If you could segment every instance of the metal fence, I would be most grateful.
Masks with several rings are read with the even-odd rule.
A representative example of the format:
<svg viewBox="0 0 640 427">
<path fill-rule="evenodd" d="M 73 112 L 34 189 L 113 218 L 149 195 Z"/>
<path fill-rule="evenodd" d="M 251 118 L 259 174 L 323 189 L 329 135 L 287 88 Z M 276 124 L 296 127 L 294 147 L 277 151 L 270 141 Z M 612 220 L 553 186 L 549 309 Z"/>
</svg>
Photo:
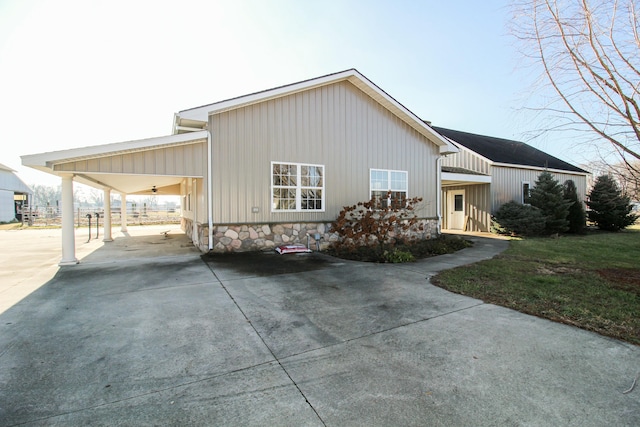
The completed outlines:
<svg viewBox="0 0 640 427">
<path fill-rule="evenodd" d="M 180 223 L 181 214 L 179 209 L 156 208 L 145 208 L 137 210 L 128 208 L 126 212 L 127 220 L 127 224 L 131 225 L 166 224 Z M 62 217 L 61 209 L 57 207 L 24 207 L 20 213 L 21 217 L 23 223 L 33 226 L 60 226 Z M 103 209 L 95 208 L 76 208 L 74 215 L 74 221 L 77 227 L 88 226 L 90 220 L 95 227 L 96 221 L 104 225 L 105 213 Z M 112 225 L 121 225 L 123 214 L 120 208 L 115 208 L 111 210 L 111 221 Z"/>
</svg>

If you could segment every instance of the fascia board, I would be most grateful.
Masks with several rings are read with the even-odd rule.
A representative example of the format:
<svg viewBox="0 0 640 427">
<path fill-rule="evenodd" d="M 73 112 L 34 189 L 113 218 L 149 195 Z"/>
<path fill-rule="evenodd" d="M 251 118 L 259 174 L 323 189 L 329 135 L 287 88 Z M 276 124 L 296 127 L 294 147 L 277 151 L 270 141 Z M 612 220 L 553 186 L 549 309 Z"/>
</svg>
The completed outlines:
<svg viewBox="0 0 640 427">
<path fill-rule="evenodd" d="M 86 147 L 21 156 L 22 165 L 31 167 L 42 170 L 51 169 L 54 164 L 85 158 L 90 158 L 103 157 L 120 153 L 144 150 L 153 147 L 191 143 L 201 140 L 207 140 L 208 131 L 198 131 L 189 133 L 163 136 L 144 139 Z"/>
<path fill-rule="evenodd" d="M 273 99 L 333 83 L 342 80 L 346 80 L 357 72 L 355 69 L 348 70 L 313 79 L 307 80 L 300 82 L 250 94 L 186 110 L 181 111 L 177 114 L 182 118 L 194 120 L 207 121 L 209 115 L 214 114 Z"/>
<path fill-rule="evenodd" d="M 492 183 L 492 177 L 487 175 L 463 174 L 460 173 L 442 172 L 442 181 L 457 181 L 479 183 Z"/>
<path fill-rule="evenodd" d="M 549 168 L 533 166 L 502 163 L 494 163 L 493 166 L 500 167 L 531 170 L 542 171 L 540 172 L 547 171 L 557 173 L 567 174 L 572 175 L 577 175 L 588 176 L 593 174 L 586 172 L 581 172 Z"/>
<path fill-rule="evenodd" d="M 348 81 L 368 95 L 412 127 L 440 148 L 440 154 L 454 153 L 458 151 L 441 135 L 427 125 L 417 116 L 356 70 L 350 69 L 348 70 L 309 80 L 259 92 L 179 112 L 178 116 L 186 119 L 206 121 L 209 115 L 216 114 L 253 104 L 266 101 L 342 81 Z"/>
<path fill-rule="evenodd" d="M 454 153 L 458 150 L 450 144 L 445 138 L 434 130 L 412 112 L 380 88 L 377 85 L 355 70 L 354 73 L 349 79 L 350 82 L 404 121 L 436 145 L 441 147 L 439 154 Z"/>
<path fill-rule="evenodd" d="M 459 150 L 458 151 L 462 151 L 470 153 L 478 158 L 482 161 L 487 162 L 490 166 L 495 164 L 494 163 L 491 159 L 490 159 L 472 150 L 461 144 L 450 138 L 442 136 Z"/>
</svg>

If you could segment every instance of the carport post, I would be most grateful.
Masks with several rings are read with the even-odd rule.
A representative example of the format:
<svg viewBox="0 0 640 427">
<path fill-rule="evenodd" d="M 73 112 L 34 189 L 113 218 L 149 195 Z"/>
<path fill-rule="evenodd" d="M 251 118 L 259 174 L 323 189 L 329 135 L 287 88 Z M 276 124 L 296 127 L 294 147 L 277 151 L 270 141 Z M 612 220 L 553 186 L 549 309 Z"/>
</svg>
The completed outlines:
<svg viewBox="0 0 640 427">
<path fill-rule="evenodd" d="M 105 187 L 104 192 L 104 231 L 103 242 L 109 242 L 113 241 L 111 230 L 111 205 L 110 200 L 111 194 L 111 190 Z"/>
<path fill-rule="evenodd" d="M 125 193 L 121 193 L 121 231 L 123 232 L 127 232 L 127 206 L 126 195 Z"/>
<path fill-rule="evenodd" d="M 75 241 L 74 218 L 73 191 L 73 174 L 66 174 L 61 175 L 62 203 L 62 258 L 59 264 L 61 266 L 78 264 L 79 262 L 75 255 Z"/>
</svg>

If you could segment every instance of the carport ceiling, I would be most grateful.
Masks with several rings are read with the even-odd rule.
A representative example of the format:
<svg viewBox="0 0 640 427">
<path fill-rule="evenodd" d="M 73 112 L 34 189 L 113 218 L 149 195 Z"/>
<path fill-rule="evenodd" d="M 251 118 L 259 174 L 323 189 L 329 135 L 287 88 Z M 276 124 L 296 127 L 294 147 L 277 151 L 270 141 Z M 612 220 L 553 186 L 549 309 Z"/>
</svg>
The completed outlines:
<svg viewBox="0 0 640 427">
<path fill-rule="evenodd" d="M 110 188 L 115 191 L 133 195 L 180 195 L 180 183 L 184 177 L 178 176 L 133 175 L 117 174 L 106 174 L 84 173 L 75 175 L 74 180 L 81 183 L 97 188 Z M 154 186 L 157 191 L 153 191 Z"/>
</svg>

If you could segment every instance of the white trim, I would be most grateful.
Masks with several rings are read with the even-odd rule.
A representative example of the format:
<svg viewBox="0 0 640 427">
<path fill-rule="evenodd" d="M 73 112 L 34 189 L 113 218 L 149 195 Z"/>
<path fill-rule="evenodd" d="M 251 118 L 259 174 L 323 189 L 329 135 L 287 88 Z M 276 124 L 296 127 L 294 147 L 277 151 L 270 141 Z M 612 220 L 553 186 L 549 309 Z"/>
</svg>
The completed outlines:
<svg viewBox="0 0 640 427">
<path fill-rule="evenodd" d="M 442 231 L 442 176 L 441 165 L 443 157 L 439 156 L 436 160 L 436 185 L 437 189 L 436 196 L 436 203 L 437 227 L 437 234 L 440 235 Z"/>
<path fill-rule="evenodd" d="M 300 82 L 263 91 L 181 111 L 177 113 L 180 118 L 203 121 L 207 121 L 209 115 L 216 114 L 281 97 L 342 81 L 348 81 L 361 90 L 428 139 L 440 148 L 440 154 L 446 154 L 458 152 L 457 148 L 413 113 L 356 70 L 351 69 Z"/>
<path fill-rule="evenodd" d="M 207 196 L 208 236 L 208 249 L 211 250 L 213 249 L 213 192 L 212 186 L 213 182 L 212 171 L 212 137 L 211 132 L 207 129 L 207 191 L 206 198 Z"/>
<path fill-rule="evenodd" d="M 530 181 L 521 181 L 520 192 L 521 204 L 526 204 L 524 194 L 524 186 L 525 184 L 529 186 L 529 192 L 531 192 L 532 188 Z"/>
<path fill-rule="evenodd" d="M 466 189 L 458 189 L 456 190 L 451 190 L 447 191 L 447 205 L 448 217 L 447 228 L 449 229 L 466 231 L 465 226 L 465 222 L 464 220 L 467 214 L 466 207 L 467 203 L 466 198 Z M 462 223 L 460 228 L 453 228 L 453 217 L 457 214 L 454 212 L 461 212 L 455 210 L 455 195 L 462 195 Z"/>
<path fill-rule="evenodd" d="M 446 172 L 442 172 L 442 181 L 457 181 L 473 183 L 492 183 L 492 177 L 488 175 L 481 175 L 469 174 Z"/>
<path fill-rule="evenodd" d="M 559 173 L 571 175 L 580 175 L 587 176 L 592 174 L 588 172 L 581 172 L 564 170 L 556 169 L 541 167 L 524 165 L 520 165 L 503 163 L 494 163 L 493 166 L 498 167 L 506 167 L 511 168 L 531 170 L 542 171 L 542 172 L 547 171 L 555 173 Z"/>
<path fill-rule="evenodd" d="M 369 189 L 368 200 L 372 199 L 372 191 L 383 191 L 400 192 L 405 191 L 407 200 L 409 196 L 409 184 L 408 171 L 402 170 L 383 169 L 375 168 L 369 168 Z M 379 172 L 383 172 L 387 173 L 387 188 L 383 190 L 377 189 L 372 189 L 372 182 L 371 175 L 373 171 Z M 400 173 L 404 173 L 406 177 L 406 190 L 400 190 L 391 188 L 391 174 L 392 172 Z M 390 199 L 386 202 L 390 205 Z"/>
<path fill-rule="evenodd" d="M 292 213 L 290 212 L 306 213 L 325 212 L 326 207 L 325 198 L 325 194 L 326 170 L 325 165 L 319 164 L 303 163 L 279 161 L 271 161 L 270 166 L 270 207 L 271 213 Z M 273 202 L 273 193 L 275 188 L 294 188 L 291 186 L 274 186 L 273 173 L 273 168 L 274 164 L 296 166 L 296 174 L 297 178 L 295 187 L 296 191 L 296 197 L 295 201 L 296 205 L 296 209 L 275 209 Z M 322 168 L 322 187 L 302 186 L 301 171 L 302 166 L 309 166 Z M 301 194 L 303 189 L 321 189 L 321 200 L 322 209 L 301 209 L 302 201 Z"/>
<path fill-rule="evenodd" d="M 465 151 L 475 156 L 482 161 L 487 162 L 489 166 L 493 165 L 494 161 L 470 149 L 458 142 L 448 137 L 444 136 L 443 137 L 449 141 L 460 151 Z"/>
</svg>

